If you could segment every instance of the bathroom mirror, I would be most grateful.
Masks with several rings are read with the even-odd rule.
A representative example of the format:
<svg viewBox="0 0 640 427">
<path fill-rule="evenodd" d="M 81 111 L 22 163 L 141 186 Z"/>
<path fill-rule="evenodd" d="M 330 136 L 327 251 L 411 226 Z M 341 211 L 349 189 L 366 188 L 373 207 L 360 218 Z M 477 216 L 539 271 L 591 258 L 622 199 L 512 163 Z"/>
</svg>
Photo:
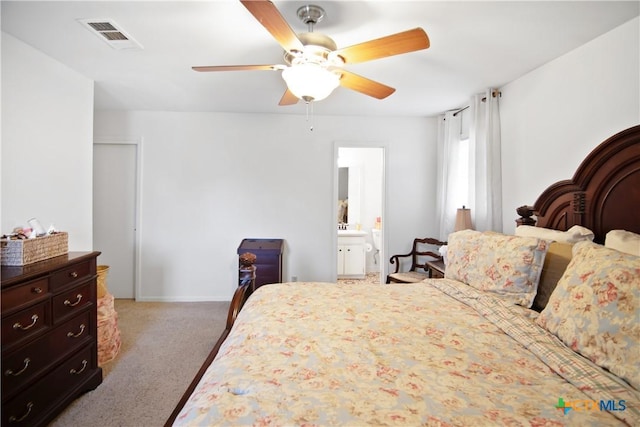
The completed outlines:
<svg viewBox="0 0 640 427">
<path fill-rule="evenodd" d="M 338 223 L 346 223 L 354 226 L 362 223 L 361 216 L 361 168 L 356 165 L 349 166 L 338 166 Z"/>
<path fill-rule="evenodd" d="M 337 217 L 338 224 L 348 223 L 348 171 L 348 167 L 338 167 L 338 204 Z"/>
</svg>

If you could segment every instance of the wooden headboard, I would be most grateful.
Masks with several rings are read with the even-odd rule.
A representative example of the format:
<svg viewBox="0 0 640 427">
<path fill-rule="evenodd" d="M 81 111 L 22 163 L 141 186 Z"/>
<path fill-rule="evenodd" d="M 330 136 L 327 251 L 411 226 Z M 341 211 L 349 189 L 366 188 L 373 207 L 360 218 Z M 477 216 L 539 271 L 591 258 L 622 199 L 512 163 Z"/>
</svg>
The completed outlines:
<svg viewBox="0 0 640 427">
<path fill-rule="evenodd" d="M 572 179 L 560 181 L 549 186 L 538 198 L 533 206 L 522 206 L 516 210 L 520 217 L 516 221 L 519 226 L 524 224 L 560 230 L 566 230 L 575 224 L 590 228 L 595 234 L 594 242 L 603 243 L 607 232 L 614 229 L 622 229 L 640 234 L 640 124 L 613 135 L 595 148 L 579 166 Z"/>
</svg>

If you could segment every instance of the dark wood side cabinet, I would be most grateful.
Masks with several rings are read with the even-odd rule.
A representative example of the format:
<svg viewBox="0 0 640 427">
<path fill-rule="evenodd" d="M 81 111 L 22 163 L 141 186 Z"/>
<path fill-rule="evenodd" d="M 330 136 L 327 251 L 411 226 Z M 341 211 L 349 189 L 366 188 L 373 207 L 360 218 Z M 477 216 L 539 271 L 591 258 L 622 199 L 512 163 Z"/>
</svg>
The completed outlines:
<svg viewBox="0 0 640 427">
<path fill-rule="evenodd" d="M 237 252 L 239 256 L 247 251 L 256 255 L 256 260 L 255 264 L 256 270 L 255 289 L 265 284 L 282 282 L 282 263 L 284 244 L 284 239 L 265 239 L 247 238 L 242 240 Z"/>
<path fill-rule="evenodd" d="M 445 278 L 445 270 L 446 268 L 444 263 L 441 259 L 436 261 L 430 261 L 426 262 L 428 273 L 429 278 Z"/>
<path fill-rule="evenodd" d="M 66 406 L 83 393 L 96 388 L 102 381 L 102 371 L 97 362 L 97 258 L 100 252 L 71 252 L 65 255 L 20 267 L 1 267 L 1 307 L 2 329 L 1 341 L 2 373 L 1 393 L 2 397 L 2 426 L 38 426 L 45 425 L 59 414 Z"/>
</svg>

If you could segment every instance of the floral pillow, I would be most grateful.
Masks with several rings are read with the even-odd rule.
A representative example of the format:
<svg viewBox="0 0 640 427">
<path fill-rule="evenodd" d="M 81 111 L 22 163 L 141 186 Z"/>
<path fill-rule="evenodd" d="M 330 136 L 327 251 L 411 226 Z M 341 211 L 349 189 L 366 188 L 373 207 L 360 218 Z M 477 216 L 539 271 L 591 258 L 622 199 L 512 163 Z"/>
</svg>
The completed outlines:
<svg viewBox="0 0 640 427">
<path fill-rule="evenodd" d="M 491 232 L 481 232 L 470 230 L 463 230 L 449 235 L 447 252 L 448 260 L 445 277 L 460 281 L 480 290 L 491 292 L 512 303 L 530 308 L 535 296 L 549 242 L 533 237 L 523 237 Z"/>
<path fill-rule="evenodd" d="M 557 336 L 575 351 L 627 381 L 635 388 L 640 389 L 640 258 L 586 241 L 574 244 L 572 260 L 551 296 L 549 302 L 536 321 L 541 326 Z"/>
</svg>

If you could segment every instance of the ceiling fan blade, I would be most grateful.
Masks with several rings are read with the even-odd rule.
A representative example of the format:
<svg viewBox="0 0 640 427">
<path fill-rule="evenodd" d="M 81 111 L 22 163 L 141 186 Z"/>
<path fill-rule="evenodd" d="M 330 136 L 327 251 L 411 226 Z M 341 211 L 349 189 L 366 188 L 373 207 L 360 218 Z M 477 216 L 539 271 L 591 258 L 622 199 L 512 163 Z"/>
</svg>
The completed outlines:
<svg viewBox="0 0 640 427">
<path fill-rule="evenodd" d="M 383 99 L 395 92 L 395 89 L 378 82 L 374 81 L 353 73 L 343 70 L 341 72 L 342 76 L 340 80 L 340 85 L 346 88 L 357 91 L 369 96 L 379 99 Z"/>
<path fill-rule="evenodd" d="M 291 105 L 297 104 L 299 100 L 288 88 L 283 95 L 279 103 L 280 106 Z"/>
<path fill-rule="evenodd" d="M 195 71 L 202 72 L 227 71 L 236 71 L 259 70 L 281 70 L 287 67 L 283 65 L 229 65 L 227 66 L 195 66 L 191 68 Z"/>
<path fill-rule="evenodd" d="M 421 28 L 416 28 L 411 30 L 372 40 L 334 51 L 332 54 L 340 56 L 346 63 L 358 63 L 419 50 L 426 49 L 430 46 L 430 41 L 425 31 Z"/>
<path fill-rule="evenodd" d="M 288 53 L 293 50 L 301 51 L 303 48 L 303 44 L 272 2 L 268 0 L 241 0 L 241 2 Z"/>
</svg>

